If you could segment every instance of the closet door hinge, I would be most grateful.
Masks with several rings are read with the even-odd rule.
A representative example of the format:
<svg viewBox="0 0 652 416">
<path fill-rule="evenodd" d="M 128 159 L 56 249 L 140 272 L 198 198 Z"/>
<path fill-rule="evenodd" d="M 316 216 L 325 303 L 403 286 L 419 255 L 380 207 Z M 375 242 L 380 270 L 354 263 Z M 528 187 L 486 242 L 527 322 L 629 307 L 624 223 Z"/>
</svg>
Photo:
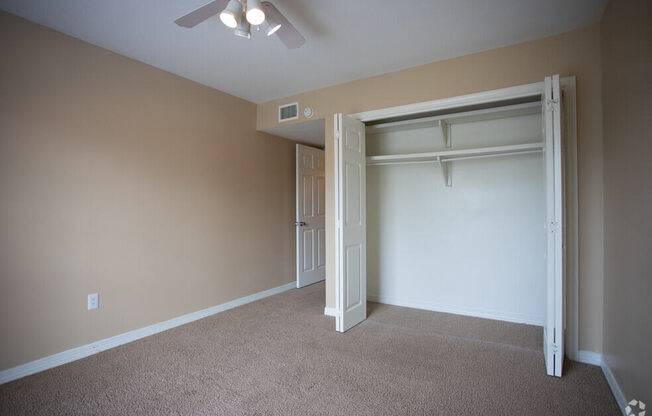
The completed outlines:
<svg viewBox="0 0 652 416">
<path fill-rule="evenodd" d="M 546 102 L 546 107 L 547 111 L 559 111 L 559 99 L 557 98 L 553 99 L 548 99 Z"/>
<path fill-rule="evenodd" d="M 549 227 L 550 231 L 554 233 L 555 232 L 559 231 L 560 227 L 560 223 L 558 221 L 555 221 L 551 222 Z"/>
<path fill-rule="evenodd" d="M 558 354 L 559 352 L 559 346 L 557 344 L 553 344 L 551 349 L 552 349 L 553 354 Z"/>
</svg>

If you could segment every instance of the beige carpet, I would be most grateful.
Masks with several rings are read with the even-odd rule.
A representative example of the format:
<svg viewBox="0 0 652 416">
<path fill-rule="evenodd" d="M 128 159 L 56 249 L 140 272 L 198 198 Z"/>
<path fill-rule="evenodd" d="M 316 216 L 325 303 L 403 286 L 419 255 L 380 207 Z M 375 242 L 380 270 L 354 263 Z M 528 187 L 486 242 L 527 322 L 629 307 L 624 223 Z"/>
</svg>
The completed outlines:
<svg viewBox="0 0 652 416">
<path fill-rule="evenodd" d="M 620 415 L 619 411 L 599 367 L 568 362 L 562 379 L 546 376 L 542 357 L 540 328 L 369 303 L 369 319 L 345 334 L 334 332 L 334 319 L 323 316 L 324 286 L 322 282 L 304 289 L 290 291 L 125 345 L 57 368 L 0 386 L 0 414 L 71 415 L 136 415 L 159 414 L 202 415 L 249 415 L 253 414 L 288 415 L 330 414 L 340 415 Z"/>
</svg>

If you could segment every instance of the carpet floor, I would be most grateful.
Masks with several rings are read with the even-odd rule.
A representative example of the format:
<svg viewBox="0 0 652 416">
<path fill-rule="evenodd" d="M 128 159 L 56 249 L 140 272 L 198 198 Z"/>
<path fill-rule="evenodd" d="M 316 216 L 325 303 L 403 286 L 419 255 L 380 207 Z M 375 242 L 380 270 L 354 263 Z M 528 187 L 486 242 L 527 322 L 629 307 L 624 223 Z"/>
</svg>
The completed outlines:
<svg viewBox="0 0 652 416">
<path fill-rule="evenodd" d="M 567 361 L 563 378 L 546 377 L 541 346 L 541 329 L 537 327 L 370 303 L 368 319 L 343 335 L 334 331 L 334 319 L 323 315 L 324 283 L 274 296 L 185 325 L 43 372 L 0 386 L 0 414 L 59 415 L 254 415 L 620 415 L 619 410 L 599 367 Z"/>
</svg>

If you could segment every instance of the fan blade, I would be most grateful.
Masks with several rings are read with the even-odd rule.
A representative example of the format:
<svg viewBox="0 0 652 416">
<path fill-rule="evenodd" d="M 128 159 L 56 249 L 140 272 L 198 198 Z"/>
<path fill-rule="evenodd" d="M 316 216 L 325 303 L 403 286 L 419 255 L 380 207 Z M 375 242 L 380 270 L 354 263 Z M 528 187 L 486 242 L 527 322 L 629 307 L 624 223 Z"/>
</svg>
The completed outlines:
<svg viewBox="0 0 652 416">
<path fill-rule="evenodd" d="M 183 27 L 190 28 L 195 26 L 213 16 L 221 12 L 226 6 L 228 0 L 215 0 L 175 20 L 176 24 Z"/>
<path fill-rule="evenodd" d="M 262 2 L 275 20 L 281 23 L 281 28 L 275 33 L 288 49 L 293 49 L 298 48 L 305 43 L 305 39 L 298 31 L 285 17 L 273 4 L 267 1 Z"/>
</svg>

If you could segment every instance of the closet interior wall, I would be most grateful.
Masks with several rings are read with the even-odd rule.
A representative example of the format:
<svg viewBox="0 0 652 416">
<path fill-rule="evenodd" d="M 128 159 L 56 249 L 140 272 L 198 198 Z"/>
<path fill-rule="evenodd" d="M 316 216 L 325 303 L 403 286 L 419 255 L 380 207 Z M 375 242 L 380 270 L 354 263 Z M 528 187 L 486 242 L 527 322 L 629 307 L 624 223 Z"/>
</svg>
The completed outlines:
<svg viewBox="0 0 652 416">
<path fill-rule="evenodd" d="M 367 291 L 369 300 L 384 303 L 543 326 L 545 314 L 545 232 L 542 225 L 545 217 L 545 201 L 542 154 L 538 146 L 542 141 L 540 103 L 531 103 L 520 113 L 497 113 L 484 119 L 452 121 L 439 126 L 438 121 L 383 127 L 382 123 L 366 127 L 367 243 Z M 374 165 L 383 156 L 430 152 L 442 152 L 502 146 L 515 147 L 532 145 L 535 150 L 524 153 L 456 160 L 453 155 L 447 171 L 435 160 Z M 450 176 L 450 187 L 446 178 L 446 171 Z"/>
</svg>

